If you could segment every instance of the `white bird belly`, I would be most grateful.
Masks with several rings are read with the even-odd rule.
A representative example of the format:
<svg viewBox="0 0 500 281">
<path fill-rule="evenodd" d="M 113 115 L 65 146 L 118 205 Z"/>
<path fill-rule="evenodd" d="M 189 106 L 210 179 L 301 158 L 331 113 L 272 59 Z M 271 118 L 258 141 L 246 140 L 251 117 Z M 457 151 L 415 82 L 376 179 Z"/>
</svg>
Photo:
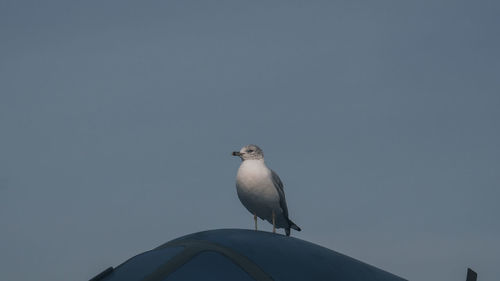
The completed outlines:
<svg viewBox="0 0 500 281">
<path fill-rule="evenodd" d="M 279 195 L 271 179 L 271 171 L 266 167 L 264 163 L 258 160 L 246 160 L 241 165 L 238 171 L 236 183 L 238 196 L 243 205 L 252 213 L 265 220 L 272 221 L 272 212 L 274 211 L 279 222 L 281 222 L 281 217 L 282 211 L 280 205 L 280 200 Z"/>
</svg>

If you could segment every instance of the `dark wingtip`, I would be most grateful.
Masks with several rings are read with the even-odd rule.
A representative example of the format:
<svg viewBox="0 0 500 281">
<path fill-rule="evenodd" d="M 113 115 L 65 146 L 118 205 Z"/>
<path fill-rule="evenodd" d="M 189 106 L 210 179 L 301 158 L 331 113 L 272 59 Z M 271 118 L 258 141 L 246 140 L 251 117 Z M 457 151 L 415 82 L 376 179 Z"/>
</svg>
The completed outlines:
<svg viewBox="0 0 500 281">
<path fill-rule="evenodd" d="M 293 222 L 289 219 L 288 218 L 289 226 L 289 227 L 297 231 L 301 231 L 301 228 L 298 226 Z"/>
</svg>

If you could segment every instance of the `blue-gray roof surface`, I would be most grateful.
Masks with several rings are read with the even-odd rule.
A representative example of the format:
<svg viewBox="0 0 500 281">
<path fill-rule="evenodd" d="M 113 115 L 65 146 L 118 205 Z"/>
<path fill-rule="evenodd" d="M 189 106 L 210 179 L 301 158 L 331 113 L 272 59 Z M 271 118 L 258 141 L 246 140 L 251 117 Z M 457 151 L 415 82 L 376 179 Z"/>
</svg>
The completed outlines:
<svg viewBox="0 0 500 281">
<path fill-rule="evenodd" d="M 140 278 L 126 280 L 149 281 L 180 280 L 235 280 L 235 276 L 240 276 L 239 280 L 328 280 L 351 281 L 401 281 L 405 279 L 324 247 L 299 239 L 269 232 L 235 229 L 221 229 L 200 232 L 184 236 L 166 243 L 148 252 L 149 257 L 147 262 L 141 265 L 135 260 L 140 259 L 147 260 L 141 255 L 132 258 L 115 269 L 117 272 L 143 271 L 132 274 Z M 115 273 L 110 273 L 100 280 L 106 281 L 123 280 Z M 151 261 L 152 257 L 161 262 Z M 127 267 L 134 267 L 130 271 Z"/>
</svg>

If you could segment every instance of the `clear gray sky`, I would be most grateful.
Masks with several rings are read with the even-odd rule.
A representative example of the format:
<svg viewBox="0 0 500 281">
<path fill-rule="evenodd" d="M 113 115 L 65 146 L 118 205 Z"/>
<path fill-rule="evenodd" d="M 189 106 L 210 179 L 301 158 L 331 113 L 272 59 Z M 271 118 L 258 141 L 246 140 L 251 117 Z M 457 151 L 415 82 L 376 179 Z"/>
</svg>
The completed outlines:
<svg viewBox="0 0 500 281">
<path fill-rule="evenodd" d="M 268 165 L 278 172 L 285 184 L 290 216 L 304 231 L 292 235 L 336 250 L 411 280 L 464 281 L 467 265 L 477 270 L 481 281 L 495 281 L 500 275 L 500 147 L 500 5 L 498 1 L 233 1 L 0 1 L 0 280 L 87 280 L 108 266 L 115 266 L 134 255 L 182 235 L 198 231 L 221 228 L 253 228 L 253 218 L 239 202 L 233 181 L 240 161 L 229 154 L 250 142 L 263 147 Z M 261 221 L 261 229 L 272 230 L 270 225 Z"/>
</svg>

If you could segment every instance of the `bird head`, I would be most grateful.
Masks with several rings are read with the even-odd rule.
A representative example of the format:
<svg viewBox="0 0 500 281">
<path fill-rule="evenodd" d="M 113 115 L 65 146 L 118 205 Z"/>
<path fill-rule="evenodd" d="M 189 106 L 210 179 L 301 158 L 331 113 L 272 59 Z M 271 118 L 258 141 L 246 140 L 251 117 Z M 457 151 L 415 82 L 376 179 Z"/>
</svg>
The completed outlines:
<svg viewBox="0 0 500 281">
<path fill-rule="evenodd" d="M 256 145 L 250 144 L 245 146 L 239 151 L 235 151 L 231 154 L 234 156 L 239 156 L 243 161 L 246 160 L 256 160 L 263 159 L 264 157 L 262 149 L 261 149 Z"/>
</svg>

